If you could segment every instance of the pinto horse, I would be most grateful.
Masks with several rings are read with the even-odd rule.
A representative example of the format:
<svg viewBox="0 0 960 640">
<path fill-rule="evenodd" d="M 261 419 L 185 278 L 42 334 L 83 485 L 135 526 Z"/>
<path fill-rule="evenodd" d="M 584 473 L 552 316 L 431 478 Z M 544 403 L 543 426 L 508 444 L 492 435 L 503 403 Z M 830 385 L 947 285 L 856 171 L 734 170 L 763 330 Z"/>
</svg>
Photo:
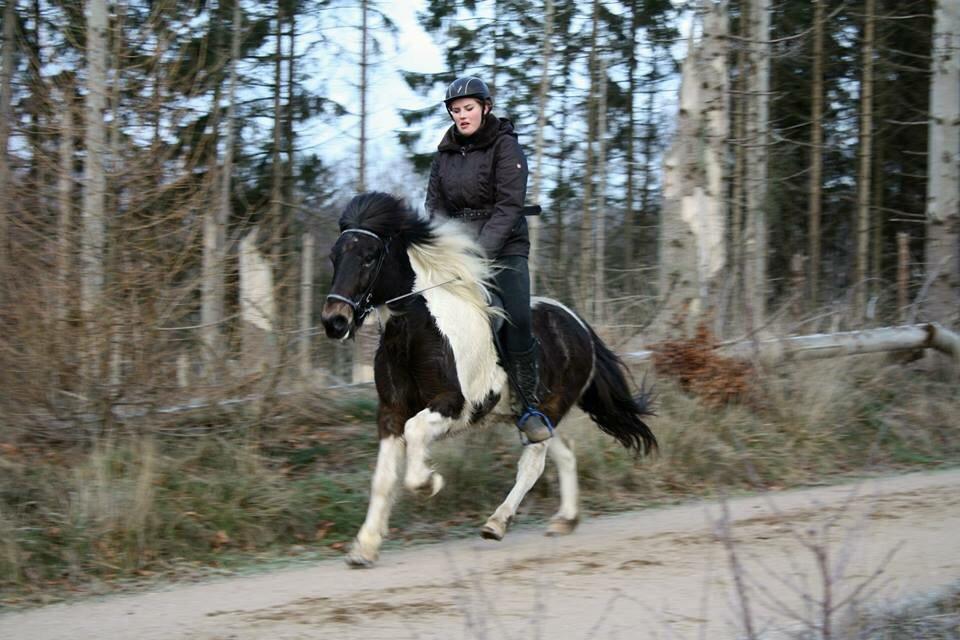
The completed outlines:
<svg viewBox="0 0 960 640">
<path fill-rule="evenodd" d="M 428 446 L 440 437 L 494 423 L 514 423 L 518 406 L 496 351 L 493 328 L 504 315 L 491 306 L 491 265 L 464 225 L 455 221 L 426 220 L 393 196 L 382 193 L 367 193 L 356 196 L 346 207 L 339 221 L 341 233 L 330 252 L 335 274 L 321 316 L 328 338 L 347 340 L 375 308 L 384 326 L 375 358 L 375 382 L 379 400 L 377 416 L 379 448 L 367 516 L 347 555 L 348 565 L 369 568 L 377 559 L 404 461 L 406 488 L 436 495 L 445 481 L 428 463 Z M 574 404 L 579 404 L 600 429 L 639 454 L 657 449 L 657 439 L 642 419 L 649 414 L 646 394 L 631 395 L 624 365 L 587 324 L 566 306 L 546 298 L 532 299 L 534 332 L 540 343 L 541 411 L 557 426 Z M 500 541 L 524 496 L 543 472 L 548 449 L 558 466 L 562 505 L 549 524 L 548 534 L 570 534 L 578 522 L 578 488 L 574 453 L 558 433 L 551 439 L 523 447 L 514 488 L 481 528 L 482 537 Z"/>
</svg>

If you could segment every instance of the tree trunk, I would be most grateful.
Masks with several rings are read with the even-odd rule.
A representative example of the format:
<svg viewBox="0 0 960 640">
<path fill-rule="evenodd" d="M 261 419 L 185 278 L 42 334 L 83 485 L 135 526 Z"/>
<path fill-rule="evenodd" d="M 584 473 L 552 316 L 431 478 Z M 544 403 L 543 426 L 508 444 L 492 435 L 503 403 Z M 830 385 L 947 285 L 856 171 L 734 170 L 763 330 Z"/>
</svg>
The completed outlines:
<svg viewBox="0 0 960 640">
<path fill-rule="evenodd" d="M 362 0 L 361 5 L 362 20 L 361 29 L 360 83 L 359 90 L 360 105 L 359 122 L 360 133 L 359 142 L 359 153 L 357 191 L 363 193 L 366 189 L 366 177 L 367 114 L 368 68 L 369 64 L 368 57 L 368 40 L 369 36 L 368 23 L 368 0 Z"/>
<path fill-rule="evenodd" d="M 624 231 L 624 266 L 628 269 L 635 268 L 634 250 L 639 230 L 638 216 L 635 209 L 636 139 L 635 96 L 637 92 L 637 69 L 638 65 L 637 52 L 638 13 L 641 7 L 640 2 L 631 2 L 629 6 L 629 25 L 627 32 L 629 39 L 627 50 L 627 81 L 628 89 L 625 99 L 626 122 L 625 133 L 626 139 L 625 180 Z M 627 293 L 631 293 L 635 282 L 634 277 L 628 277 Z M 656 63 L 651 60 L 651 66 Z M 647 87 L 652 91 L 653 87 Z"/>
<path fill-rule="evenodd" d="M 863 76 L 861 81 L 860 100 L 860 118 L 858 156 L 859 163 L 856 226 L 856 251 L 854 275 L 855 296 L 853 315 L 858 320 L 863 319 L 867 302 L 870 229 L 870 208 L 873 129 L 873 79 L 875 28 L 875 0 L 865 0 L 865 23 L 862 44 Z"/>
<path fill-rule="evenodd" d="M 910 263 L 909 236 L 906 232 L 898 232 L 896 237 L 897 243 L 897 312 L 896 316 L 900 322 L 904 322 L 908 312 L 909 299 Z"/>
<path fill-rule="evenodd" d="M 750 63 L 749 44 L 750 25 L 749 14 L 749 2 L 745 0 L 741 5 L 741 12 L 739 22 L 739 43 L 735 63 L 738 70 L 735 81 L 732 122 L 733 130 L 733 173 L 731 181 L 731 216 L 730 250 L 732 268 L 728 299 L 734 302 L 729 307 L 728 324 L 740 332 L 746 321 L 743 311 L 746 307 L 746 293 L 743 281 L 746 273 L 745 258 L 746 182 L 747 134 L 746 123 L 749 106 L 747 72 Z"/>
<path fill-rule="evenodd" d="M 360 193 L 366 190 L 366 172 L 367 118 L 367 106 L 369 54 L 369 30 L 368 19 L 369 7 L 368 0 L 362 0 L 361 5 L 362 18 L 361 27 L 361 49 L 359 86 L 360 114 L 359 162 L 357 180 L 357 188 Z M 355 383 L 373 381 L 372 363 L 377 343 L 375 329 L 368 323 L 356 332 L 353 345 L 351 380 Z"/>
<path fill-rule="evenodd" d="M 747 70 L 746 155 L 744 180 L 746 207 L 744 258 L 744 294 L 749 313 L 749 326 L 755 331 L 764 325 L 766 314 L 767 290 L 767 192 L 769 125 L 770 61 L 769 56 L 770 0 L 751 0 L 749 12 L 749 62 Z"/>
<path fill-rule="evenodd" d="M 73 224 L 73 182 L 75 126 L 74 117 L 74 87 L 69 83 L 64 83 L 63 92 L 63 108 L 61 109 L 58 182 L 57 192 L 58 210 L 56 267 L 57 273 L 57 293 L 55 298 L 57 325 L 57 332 L 61 347 L 59 355 L 62 358 L 67 355 L 66 349 L 69 348 L 68 327 L 68 320 L 73 301 L 71 279 L 74 231 Z"/>
<path fill-rule="evenodd" d="M 237 69 L 242 34 L 242 17 L 240 3 L 236 2 L 234 7 L 229 69 L 226 124 L 224 139 L 224 154 L 219 176 L 219 195 L 215 206 L 204 212 L 204 246 L 202 268 L 201 313 L 201 339 L 204 345 L 205 374 L 212 380 L 216 380 L 224 363 L 225 351 L 222 334 L 222 324 L 224 320 L 226 253 L 226 231 L 232 209 L 231 199 L 236 111 Z M 155 89 L 159 97 L 160 86 L 159 80 Z"/>
<path fill-rule="evenodd" d="M 726 263 L 725 200 L 723 177 L 728 118 L 726 57 L 727 17 L 722 5 L 713 5 L 703 16 L 703 36 L 700 42 L 691 41 L 682 71 L 677 132 L 664 158 L 662 218 L 660 240 L 660 275 L 661 315 L 654 324 L 657 332 L 664 332 L 681 319 L 689 331 L 711 304 Z"/>
<path fill-rule="evenodd" d="M 651 219 L 651 209 L 653 205 L 655 174 L 653 159 L 657 136 L 659 112 L 656 108 L 656 98 L 657 94 L 656 83 L 660 79 L 655 67 L 656 62 L 650 62 L 653 66 L 647 76 L 650 82 L 647 88 L 647 101 L 644 110 L 644 120 L 642 150 L 643 161 L 639 208 L 635 216 L 637 228 L 632 236 L 634 250 L 653 247 L 649 257 L 641 253 L 637 262 L 628 262 L 628 268 L 637 268 L 637 275 L 633 280 L 639 284 L 648 282 L 643 269 L 656 263 L 656 235 L 651 244 L 647 221 Z M 637 292 L 641 290 L 638 285 Z"/>
<path fill-rule="evenodd" d="M 272 359 L 273 350 L 272 339 L 275 333 L 276 305 L 272 261 L 261 252 L 257 238 L 259 230 L 255 228 L 240 242 L 239 253 L 239 274 L 243 369 L 245 373 L 263 375 L 269 372 L 265 369 L 273 364 Z"/>
<path fill-rule="evenodd" d="M 84 187 L 82 196 L 80 265 L 81 279 L 81 307 L 87 341 L 84 356 L 84 373 L 89 386 L 93 387 L 95 381 L 100 379 L 100 360 L 103 350 L 101 327 L 96 326 L 103 304 L 104 280 L 105 195 L 106 191 L 105 170 L 106 153 L 104 120 L 107 94 L 106 79 L 107 51 L 107 9 L 105 0 L 90 0 L 87 4 L 86 52 L 87 56 L 87 93 L 84 119 L 85 139 Z"/>
<path fill-rule="evenodd" d="M 892 351 L 912 351 L 920 349 L 935 349 L 951 358 L 956 367 L 960 368 L 960 336 L 941 325 L 930 323 L 855 331 L 746 341 L 721 346 L 716 349 L 722 355 L 736 359 L 757 360 L 769 364 L 793 360 L 807 360 Z M 623 354 L 622 359 L 631 364 L 650 360 L 654 354 L 652 350 L 640 350 Z"/>
<path fill-rule="evenodd" d="M 580 228 L 580 261 L 578 277 L 579 287 L 578 298 L 592 320 L 595 297 L 591 289 L 594 280 L 589 275 L 595 265 L 594 230 L 593 213 L 595 170 L 595 148 L 597 137 L 598 94 L 599 22 L 599 0 L 593 0 L 591 47 L 589 58 L 589 89 L 587 115 L 587 128 L 586 151 L 583 184 L 583 198 Z"/>
<path fill-rule="evenodd" d="M 538 113 L 534 155 L 536 168 L 531 191 L 531 202 L 539 205 L 544 174 L 546 169 L 544 159 L 544 134 L 548 104 L 550 84 L 550 64 L 552 56 L 552 38 L 554 15 L 554 0 L 545 0 L 544 35 L 541 55 L 542 65 L 541 76 L 537 96 Z M 530 272 L 531 294 L 537 292 L 537 274 L 540 267 L 540 252 L 539 252 L 541 224 L 539 216 L 529 217 L 530 227 Z"/>
<path fill-rule="evenodd" d="M 759 342 L 749 341 L 723 347 L 719 351 L 728 357 L 745 358 L 759 357 L 763 361 L 772 363 L 790 360 L 804 360 L 882 352 L 932 348 L 948 355 L 960 366 L 960 339 L 956 334 L 941 326 L 934 324 L 925 324 L 883 328 L 827 334 L 821 334 L 764 340 Z"/>
<path fill-rule="evenodd" d="M 597 116 L 597 192 L 594 218 L 596 231 L 594 278 L 594 322 L 600 325 L 604 323 L 607 286 L 606 279 L 606 194 L 607 185 L 606 164 L 607 108 L 607 74 L 606 59 L 600 56 L 598 65 L 599 89 Z"/>
<path fill-rule="evenodd" d="M 277 9 L 275 39 L 273 111 L 273 134 L 271 160 L 272 173 L 271 180 L 270 225 L 271 234 L 270 241 L 271 257 L 279 257 L 280 242 L 283 225 L 283 184 L 284 173 L 282 157 L 283 151 L 283 136 L 285 115 L 282 101 L 283 89 L 283 3 L 279 3 Z M 278 269 L 280 263 L 274 262 L 273 269 Z"/>
<path fill-rule="evenodd" d="M 314 252 L 315 241 L 313 232 L 309 230 L 303 234 L 301 262 L 300 328 L 300 371 L 305 380 L 312 372 L 312 341 L 311 336 L 312 324 L 313 290 Z"/>
<path fill-rule="evenodd" d="M 819 281 L 821 269 L 821 233 L 823 162 L 823 103 L 825 0 L 815 0 L 814 34 L 813 45 L 813 64 L 811 117 L 810 178 L 808 192 L 808 251 L 809 257 L 808 278 L 809 286 L 808 309 L 813 310 L 819 303 Z"/>
<path fill-rule="evenodd" d="M 9 162 L 9 147 L 10 125 L 12 117 L 12 84 L 15 46 L 16 0 L 6 0 L 3 19 L 2 70 L 0 77 L 0 280 L 4 281 L 0 287 L 4 287 L 7 281 L 6 270 L 9 260 L 9 231 L 10 203 L 15 201 L 11 188 L 11 174 Z M 5 291 L 0 288 L 0 303 L 5 303 Z"/>
<path fill-rule="evenodd" d="M 571 262 L 568 257 L 564 210 L 569 201 L 566 192 L 561 192 L 560 197 L 554 198 L 553 223 L 553 270 L 556 280 L 556 293 L 561 299 L 571 297 L 577 292 L 569 288 L 570 277 L 569 270 Z M 564 189 L 568 179 L 566 175 L 568 158 L 566 152 L 569 111 L 565 106 L 561 109 L 558 145 L 559 153 L 557 172 L 557 184 L 560 189 Z M 561 97 L 561 105 L 568 105 L 568 91 L 571 67 L 569 48 L 564 52 L 561 79 L 562 84 Z"/>
<path fill-rule="evenodd" d="M 126 10 L 126 3 L 121 1 L 115 3 L 112 36 L 112 58 L 111 65 L 114 70 L 114 77 L 110 84 L 110 94 L 108 107 L 114 114 L 122 113 L 121 98 L 121 87 L 123 83 L 124 36 Z M 117 304 L 111 304 L 111 324 L 108 330 L 109 336 L 109 381 L 114 394 L 118 393 L 123 369 L 124 345 L 123 333 L 127 318 L 124 312 L 132 307 L 119 299 Z M 121 152 L 120 117 L 113 117 L 108 134 L 109 154 L 110 162 L 108 170 L 110 187 L 105 195 L 108 210 L 118 212 L 123 178 L 120 172 L 122 167 Z M 125 258 L 124 248 L 119 241 L 125 231 L 111 224 L 105 260 L 109 274 L 120 280 L 127 271 L 122 265 Z M 117 287 L 119 297 L 126 288 L 124 283 Z"/>
<path fill-rule="evenodd" d="M 929 141 L 928 146 L 928 185 L 927 189 L 925 258 L 927 277 L 931 282 L 924 307 L 927 317 L 955 325 L 960 307 L 960 93 L 957 89 L 960 85 L 960 7 L 955 0 L 939 0 L 936 5 L 931 71 Z"/>
</svg>

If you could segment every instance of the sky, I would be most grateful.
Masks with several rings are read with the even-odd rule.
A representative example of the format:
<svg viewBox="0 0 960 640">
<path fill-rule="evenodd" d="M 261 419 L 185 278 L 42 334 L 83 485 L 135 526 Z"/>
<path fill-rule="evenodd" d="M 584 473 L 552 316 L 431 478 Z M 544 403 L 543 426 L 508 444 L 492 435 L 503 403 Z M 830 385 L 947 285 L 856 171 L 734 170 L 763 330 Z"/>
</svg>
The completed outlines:
<svg viewBox="0 0 960 640">
<path fill-rule="evenodd" d="M 408 0 L 404 2 L 383 2 L 381 8 L 397 26 L 398 35 L 394 37 L 379 35 L 382 51 L 369 71 L 368 118 L 368 188 L 378 188 L 377 179 L 386 176 L 398 178 L 396 170 L 406 152 L 397 141 L 397 131 L 405 126 L 399 112 L 406 109 L 421 109 L 435 104 L 440 112 L 442 86 L 436 96 L 423 97 L 413 92 L 402 78 L 400 71 L 443 72 L 443 55 L 432 39 L 417 22 L 416 14 L 425 4 L 424 0 Z M 315 75 L 315 85 L 325 84 L 323 92 L 355 112 L 359 112 L 359 30 L 352 26 L 344 26 L 327 34 L 345 50 L 341 60 L 330 60 Z M 346 175 L 355 176 L 357 168 L 359 126 L 357 117 L 345 117 L 332 124 L 318 125 L 305 133 L 305 144 L 322 151 L 322 157 Z M 425 139 L 439 141 L 445 127 L 438 124 L 435 131 L 426 131 Z M 409 185 L 410 195 L 418 195 L 423 191 L 418 185 Z M 345 16 L 344 22 L 359 24 L 359 10 L 355 20 Z"/>
<path fill-rule="evenodd" d="M 400 116 L 402 110 L 435 107 L 440 116 L 443 87 L 438 85 L 433 96 L 421 96 L 411 91 L 401 76 L 401 70 L 429 73 L 444 71 L 443 52 L 418 23 L 416 14 L 425 7 L 426 0 L 406 0 L 402 2 L 382 1 L 378 6 L 398 27 L 397 37 L 387 36 L 376 28 L 377 22 L 371 19 L 371 27 L 377 31 L 382 50 L 370 70 L 368 104 L 367 188 L 402 192 L 414 202 L 422 201 L 425 179 L 406 168 L 406 151 L 397 140 L 397 132 L 405 126 Z M 359 111 L 359 92 L 360 11 L 339 9 L 338 17 L 344 26 L 329 30 L 325 33 L 343 49 L 342 55 L 319 62 L 315 80 L 324 85 L 318 92 L 333 98 L 355 113 Z M 326 163 L 336 167 L 343 183 L 356 180 L 359 142 L 359 117 L 343 117 L 332 123 L 318 124 L 304 135 L 304 143 L 320 152 Z M 448 123 L 442 116 L 428 121 L 418 151 L 429 152 L 440 139 Z M 693 28 L 688 11 L 680 20 L 680 32 L 685 35 Z M 681 56 L 687 44 L 681 38 L 676 55 Z"/>
</svg>

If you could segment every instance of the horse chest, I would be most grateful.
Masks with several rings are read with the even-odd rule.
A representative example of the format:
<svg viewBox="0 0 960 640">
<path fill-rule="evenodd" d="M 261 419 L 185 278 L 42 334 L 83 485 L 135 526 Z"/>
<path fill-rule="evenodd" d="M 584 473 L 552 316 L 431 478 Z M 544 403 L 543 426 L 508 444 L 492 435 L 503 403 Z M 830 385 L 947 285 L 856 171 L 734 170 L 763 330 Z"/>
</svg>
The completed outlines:
<svg viewBox="0 0 960 640">
<path fill-rule="evenodd" d="M 455 391 L 459 388 L 454 357 L 445 339 L 433 323 L 429 314 L 424 307 L 390 319 L 385 328 L 376 359 L 376 373 L 387 385 L 405 393 L 416 390 L 426 395 Z"/>
</svg>

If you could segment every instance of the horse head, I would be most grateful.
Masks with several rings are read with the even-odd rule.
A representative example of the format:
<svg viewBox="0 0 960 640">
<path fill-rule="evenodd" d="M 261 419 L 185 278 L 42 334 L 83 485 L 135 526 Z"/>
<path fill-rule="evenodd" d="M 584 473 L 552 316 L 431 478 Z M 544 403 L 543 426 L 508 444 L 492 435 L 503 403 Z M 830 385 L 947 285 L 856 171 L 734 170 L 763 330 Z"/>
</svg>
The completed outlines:
<svg viewBox="0 0 960 640">
<path fill-rule="evenodd" d="M 395 297 L 411 291 L 414 276 L 405 250 L 413 237 L 424 234 L 429 225 L 400 200 L 389 194 L 372 192 L 356 196 L 348 204 L 339 221 L 341 233 L 331 249 L 330 257 L 334 271 L 331 287 L 324 304 L 321 319 L 328 337 L 336 339 L 350 339 L 372 309 Z"/>
</svg>

